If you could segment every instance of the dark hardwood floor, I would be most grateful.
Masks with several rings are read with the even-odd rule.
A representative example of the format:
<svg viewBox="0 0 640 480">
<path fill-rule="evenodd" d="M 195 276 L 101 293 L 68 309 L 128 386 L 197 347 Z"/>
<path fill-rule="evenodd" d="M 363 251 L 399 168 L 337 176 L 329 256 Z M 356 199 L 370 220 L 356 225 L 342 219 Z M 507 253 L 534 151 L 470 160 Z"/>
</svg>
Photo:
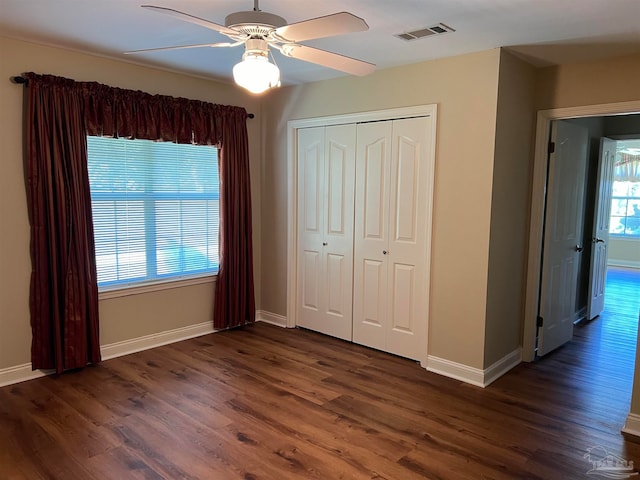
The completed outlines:
<svg viewBox="0 0 640 480">
<path fill-rule="evenodd" d="M 606 311 L 599 319 L 576 327 L 574 340 L 538 362 L 520 365 L 485 390 L 428 372 L 413 362 L 303 330 L 286 330 L 266 324 L 210 335 L 103 362 L 97 367 L 0 388 L 0 479 L 270 479 L 279 480 L 305 478 L 324 479 L 565 479 L 606 478 L 586 474 L 593 466 L 585 456 L 590 447 L 602 446 L 609 453 L 640 464 L 640 443 L 625 439 L 620 432 L 629 411 L 640 297 L 640 271 L 613 269 L 609 272 Z"/>
</svg>

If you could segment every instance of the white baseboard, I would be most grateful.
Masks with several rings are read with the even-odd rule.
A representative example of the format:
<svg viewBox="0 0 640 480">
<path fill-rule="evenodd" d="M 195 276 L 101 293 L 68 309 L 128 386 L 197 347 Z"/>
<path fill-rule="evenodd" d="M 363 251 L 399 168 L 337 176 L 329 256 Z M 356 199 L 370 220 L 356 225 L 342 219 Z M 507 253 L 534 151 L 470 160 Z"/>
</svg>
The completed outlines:
<svg viewBox="0 0 640 480">
<path fill-rule="evenodd" d="M 287 328 L 287 320 L 286 316 L 284 316 L 266 311 L 262 310 L 258 310 L 256 313 L 256 321 L 264 322 L 281 327 Z"/>
<path fill-rule="evenodd" d="M 611 258 L 607 259 L 607 265 L 610 266 L 620 267 L 633 268 L 640 269 L 640 261 L 626 260 L 609 259 Z"/>
<path fill-rule="evenodd" d="M 26 363 L 28 364 L 19 365 L 2 369 L 0 369 L 0 387 L 6 386 L 46 376 L 54 372 L 54 370 L 32 370 L 32 363 Z"/>
<path fill-rule="evenodd" d="M 484 370 L 484 386 L 486 387 L 515 367 L 522 362 L 522 350 L 519 346 L 518 348 L 509 354 L 508 354 Z"/>
<path fill-rule="evenodd" d="M 640 415 L 632 413 L 628 414 L 624 427 L 622 429 L 623 433 L 640 437 Z"/>
<path fill-rule="evenodd" d="M 188 326 L 157 333 L 101 346 L 102 361 L 157 347 L 208 334 L 215 332 L 213 325 L 213 320 L 202 323 Z"/>
<path fill-rule="evenodd" d="M 521 348 L 519 348 L 493 364 L 484 370 L 472 367 L 445 359 L 433 356 L 428 356 L 426 367 L 428 371 L 436 373 L 477 386 L 484 388 L 521 362 Z"/>
<path fill-rule="evenodd" d="M 215 332 L 212 321 L 202 323 L 157 333 L 101 346 L 101 352 L 102 360 L 106 360 L 117 357 L 196 337 Z M 31 362 L 26 364 L 0 369 L 0 387 L 38 378 L 54 373 L 54 370 L 32 370 Z"/>
<path fill-rule="evenodd" d="M 483 370 L 472 367 L 445 359 L 429 355 L 427 359 L 427 364 L 426 369 L 431 372 L 435 373 L 468 383 L 477 386 L 483 387 Z"/>
</svg>

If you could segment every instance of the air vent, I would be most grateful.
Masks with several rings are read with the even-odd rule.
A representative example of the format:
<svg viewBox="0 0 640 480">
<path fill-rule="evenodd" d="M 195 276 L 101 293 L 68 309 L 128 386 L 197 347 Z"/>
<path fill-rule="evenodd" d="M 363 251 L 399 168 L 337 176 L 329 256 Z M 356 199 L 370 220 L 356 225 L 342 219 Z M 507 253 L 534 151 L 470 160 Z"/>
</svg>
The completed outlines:
<svg viewBox="0 0 640 480">
<path fill-rule="evenodd" d="M 412 41 L 431 36 L 435 35 L 439 35 L 454 31 L 456 30 L 442 23 L 429 27 L 423 28 L 409 32 L 393 35 L 396 37 L 406 41 Z"/>
</svg>

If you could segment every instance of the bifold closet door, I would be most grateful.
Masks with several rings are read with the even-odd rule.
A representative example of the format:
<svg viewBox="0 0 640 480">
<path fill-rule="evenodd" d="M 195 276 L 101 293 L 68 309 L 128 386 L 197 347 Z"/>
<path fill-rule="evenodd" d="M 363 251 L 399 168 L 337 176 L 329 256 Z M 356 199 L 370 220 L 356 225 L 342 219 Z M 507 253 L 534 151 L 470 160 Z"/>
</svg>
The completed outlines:
<svg viewBox="0 0 640 480">
<path fill-rule="evenodd" d="M 339 125 L 339 126 L 306 128 L 298 130 L 298 246 L 297 325 L 340 338 L 352 340 L 353 237 L 356 125 Z"/>
<path fill-rule="evenodd" d="M 424 360 L 427 347 L 427 277 L 428 273 L 427 252 L 427 208 L 431 208 L 426 190 L 430 149 L 427 141 L 430 118 L 424 117 L 372 123 L 359 125 L 357 135 L 355 222 L 353 325 L 353 341 L 358 343 L 416 360 Z"/>
</svg>

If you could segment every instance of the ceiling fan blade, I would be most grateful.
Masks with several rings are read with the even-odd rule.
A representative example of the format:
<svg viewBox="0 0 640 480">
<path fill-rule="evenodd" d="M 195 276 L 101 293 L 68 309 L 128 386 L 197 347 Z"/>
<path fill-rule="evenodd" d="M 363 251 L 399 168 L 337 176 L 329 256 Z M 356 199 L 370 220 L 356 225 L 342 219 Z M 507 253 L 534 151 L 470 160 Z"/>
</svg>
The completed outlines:
<svg viewBox="0 0 640 480">
<path fill-rule="evenodd" d="M 243 36 L 240 32 L 201 18 L 182 12 L 169 8 L 150 5 L 143 5 L 140 7 L 153 11 L 169 15 L 190 23 L 198 25 L 231 37 L 237 37 L 238 35 Z"/>
<path fill-rule="evenodd" d="M 279 37 L 291 42 L 296 42 L 313 39 L 339 35 L 343 34 L 368 30 L 369 28 L 366 22 L 361 18 L 347 12 L 342 12 L 320 17 L 319 17 L 280 27 L 275 30 L 275 34 Z"/>
<path fill-rule="evenodd" d="M 376 68 L 375 64 L 370 63 L 342 55 L 311 47 L 298 44 L 285 44 L 280 47 L 280 51 L 286 56 L 310 62 L 358 76 L 363 76 L 372 73 Z"/>
<path fill-rule="evenodd" d="M 135 50 L 123 52 L 125 54 L 134 54 L 150 52 L 161 51 L 175 50 L 196 48 L 211 47 L 217 48 L 218 47 L 232 47 L 240 45 L 245 42 L 236 42 L 232 43 L 228 42 L 224 42 L 220 43 L 198 44 L 189 45 L 173 46 L 152 48 Z"/>
</svg>

